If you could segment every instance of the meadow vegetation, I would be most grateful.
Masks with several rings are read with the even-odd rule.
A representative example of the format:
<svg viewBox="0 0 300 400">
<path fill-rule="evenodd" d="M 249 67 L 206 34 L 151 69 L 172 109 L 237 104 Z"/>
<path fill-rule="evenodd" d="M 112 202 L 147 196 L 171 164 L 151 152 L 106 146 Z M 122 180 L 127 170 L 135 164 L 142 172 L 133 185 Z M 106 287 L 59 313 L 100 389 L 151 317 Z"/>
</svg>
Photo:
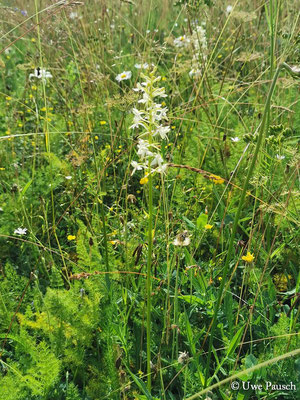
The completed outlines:
<svg viewBox="0 0 300 400">
<path fill-rule="evenodd" d="M 299 0 L 246 0 L 226 2 L 219 0 L 27 0 L 1 1 L 0 111 L 0 400 L 159 400 L 300 399 L 299 303 L 300 282 L 299 265 L 299 215 L 300 57 Z M 266 381 L 278 386 L 266 388 Z"/>
</svg>

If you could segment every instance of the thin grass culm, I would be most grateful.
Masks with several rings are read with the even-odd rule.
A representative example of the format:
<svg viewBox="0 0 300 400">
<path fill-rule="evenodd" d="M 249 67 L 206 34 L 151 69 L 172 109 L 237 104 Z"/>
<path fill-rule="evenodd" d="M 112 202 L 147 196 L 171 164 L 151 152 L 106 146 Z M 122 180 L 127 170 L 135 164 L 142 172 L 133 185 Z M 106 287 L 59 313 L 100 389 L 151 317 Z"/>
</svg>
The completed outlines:
<svg viewBox="0 0 300 400">
<path fill-rule="evenodd" d="M 147 305 L 147 317 L 146 321 L 147 343 L 147 386 L 150 393 L 151 391 L 151 301 L 152 285 L 151 281 L 152 271 L 152 259 L 153 239 L 154 235 L 153 226 L 154 209 L 153 202 L 153 178 L 156 173 L 161 174 L 165 173 L 167 166 L 161 155 L 160 150 L 159 140 L 166 140 L 170 127 L 164 123 L 168 120 L 167 113 L 167 108 L 155 102 L 155 98 L 163 98 L 167 97 L 164 87 L 156 87 L 156 85 L 161 79 L 160 75 L 156 77 L 156 68 L 148 75 L 140 74 L 145 82 L 139 83 L 134 90 L 142 94 L 142 98 L 138 100 L 138 103 L 143 105 L 143 109 L 134 108 L 133 111 L 134 116 L 131 128 L 136 129 L 141 128 L 142 132 L 138 134 L 137 153 L 140 161 L 132 161 L 131 164 L 133 168 L 132 176 L 136 170 L 142 170 L 144 174 L 139 183 L 148 189 L 148 227 L 147 238 L 148 242 L 147 269 L 146 289 Z"/>
</svg>

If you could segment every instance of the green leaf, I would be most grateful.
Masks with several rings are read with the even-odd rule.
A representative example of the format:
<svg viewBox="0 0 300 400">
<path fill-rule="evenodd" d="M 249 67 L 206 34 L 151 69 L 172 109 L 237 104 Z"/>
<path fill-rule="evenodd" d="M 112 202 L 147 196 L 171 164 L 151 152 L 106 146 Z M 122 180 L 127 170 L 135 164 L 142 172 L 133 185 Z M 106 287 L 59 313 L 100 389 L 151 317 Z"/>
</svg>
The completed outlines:
<svg viewBox="0 0 300 400">
<path fill-rule="evenodd" d="M 144 394 L 145 395 L 147 400 L 154 400 L 149 392 L 146 387 L 145 383 L 139 378 L 134 374 L 131 371 L 127 365 L 125 364 L 127 370 L 134 381 L 139 388 Z"/>
<path fill-rule="evenodd" d="M 201 213 L 197 219 L 196 224 L 196 225 L 198 229 L 203 229 L 207 223 L 208 219 L 208 215 L 204 213 Z"/>
</svg>

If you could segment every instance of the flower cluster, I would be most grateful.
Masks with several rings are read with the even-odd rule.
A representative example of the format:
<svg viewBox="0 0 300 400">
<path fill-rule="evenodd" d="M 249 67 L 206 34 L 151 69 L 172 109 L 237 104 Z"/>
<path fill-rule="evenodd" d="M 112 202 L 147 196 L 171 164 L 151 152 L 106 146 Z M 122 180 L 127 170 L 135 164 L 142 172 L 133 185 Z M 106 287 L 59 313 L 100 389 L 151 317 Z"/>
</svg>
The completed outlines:
<svg viewBox="0 0 300 400">
<path fill-rule="evenodd" d="M 143 109 L 133 108 L 133 123 L 130 128 L 133 129 L 142 128 L 142 132 L 139 134 L 137 146 L 137 154 L 139 158 L 139 162 L 133 160 L 131 164 L 133 168 L 132 175 L 134 174 L 136 170 L 146 170 L 146 174 L 144 178 L 142 178 L 141 183 L 144 184 L 148 182 L 147 176 L 156 172 L 161 173 L 165 172 L 167 167 L 159 151 L 159 145 L 156 138 L 167 139 L 167 134 L 170 130 L 169 126 L 164 123 L 168 120 L 167 113 L 168 109 L 161 104 L 155 102 L 156 98 L 161 97 L 166 97 L 165 88 L 156 87 L 156 83 L 160 81 L 161 76 L 155 77 L 156 68 L 148 76 L 141 74 L 142 78 L 146 81 L 137 84 L 137 87 L 133 90 L 142 94 L 142 96 L 138 103 L 143 105 Z"/>
<path fill-rule="evenodd" d="M 188 75 L 191 77 L 197 77 L 200 75 L 199 62 L 201 60 L 205 60 L 207 56 L 207 46 L 206 31 L 204 27 L 202 26 L 196 26 L 194 30 L 193 31 L 191 38 L 191 42 L 193 46 L 192 68 Z"/>
<path fill-rule="evenodd" d="M 198 25 L 194 24 L 194 27 L 191 35 L 189 36 L 184 35 L 174 39 L 174 46 L 178 48 L 188 48 L 192 49 L 193 54 L 192 59 L 192 67 L 189 73 L 190 78 L 197 77 L 201 74 L 200 67 L 200 61 L 206 60 L 207 56 L 207 45 L 206 32 L 204 22 L 202 25 Z"/>
</svg>

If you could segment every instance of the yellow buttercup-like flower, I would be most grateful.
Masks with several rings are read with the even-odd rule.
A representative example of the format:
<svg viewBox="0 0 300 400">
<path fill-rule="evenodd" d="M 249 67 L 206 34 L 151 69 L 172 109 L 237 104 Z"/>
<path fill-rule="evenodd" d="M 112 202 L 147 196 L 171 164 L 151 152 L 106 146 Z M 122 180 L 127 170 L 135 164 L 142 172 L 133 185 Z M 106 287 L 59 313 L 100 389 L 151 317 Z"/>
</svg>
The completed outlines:
<svg viewBox="0 0 300 400">
<path fill-rule="evenodd" d="M 204 226 L 205 230 L 209 230 L 213 228 L 213 225 L 207 224 Z"/>
<path fill-rule="evenodd" d="M 140 181 L 141 186 L 142 185 L 147 184 L 149 180 L 147 176 L 143 177 Z"/>
<path fill-rule="evenodd" d="M 72 241 L 76 239 L 76 236 L 72 235 L 68 235 L 67 238 L 69 241 Z"/>
<path fill-rule="evenodd" d="M 242 256 L 242 260 L 246 261 L 248 263 L 252 263 L 254 259 L 254 255 L 249 252 L 248 251 L 246 256 Z"/>
</svg>

